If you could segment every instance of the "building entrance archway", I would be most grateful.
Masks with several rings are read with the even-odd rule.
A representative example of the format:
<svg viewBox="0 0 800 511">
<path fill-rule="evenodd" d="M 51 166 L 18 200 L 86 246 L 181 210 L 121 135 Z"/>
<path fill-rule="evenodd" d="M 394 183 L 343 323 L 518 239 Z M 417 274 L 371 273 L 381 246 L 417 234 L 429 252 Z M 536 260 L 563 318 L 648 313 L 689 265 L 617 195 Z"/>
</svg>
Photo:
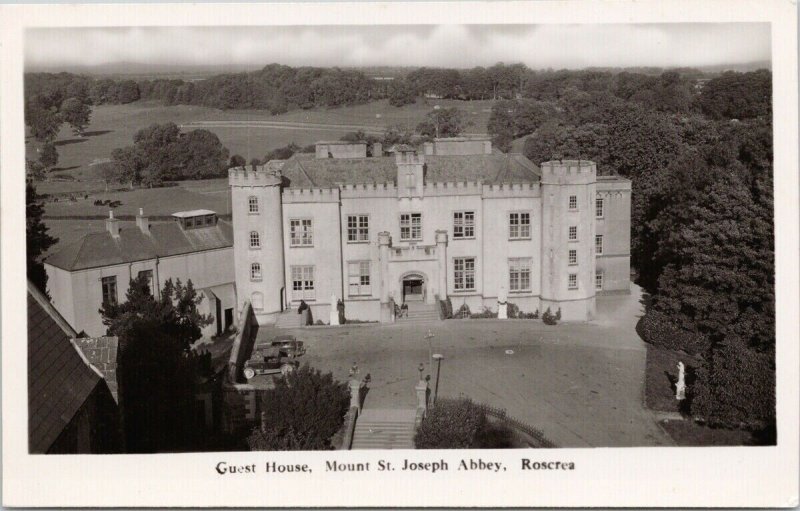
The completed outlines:
<svg viewBox="0 0 800 511">
<path fill-rule="evenodd" d="M 424 302 L 426 299 L 427 284 L 426 279 L 422 274 L 416 273 L 411 273 L 404 275 L 401 279 L 401 285 L 403 302 Z"/>
</svg>

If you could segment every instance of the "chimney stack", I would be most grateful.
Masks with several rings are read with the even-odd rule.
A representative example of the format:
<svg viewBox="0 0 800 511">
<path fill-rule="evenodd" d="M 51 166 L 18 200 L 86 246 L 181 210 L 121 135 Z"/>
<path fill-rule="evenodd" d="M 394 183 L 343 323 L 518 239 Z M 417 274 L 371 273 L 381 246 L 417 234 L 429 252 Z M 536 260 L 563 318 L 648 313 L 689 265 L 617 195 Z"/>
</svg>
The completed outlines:
<svg viewBox="0 0 800 511">
<path fill-rule="evenodd" d="M 106 221 L 106 227 L 108 231 L 114 238 L 118 238 L 120 230 L 119 224 L 119 220 L 115 219 L 113 214 L 113 210 L 109 210 L 109 217 Z"/>
<path fill-rule="evenodd" d="M 143 208 L 140 208 L 138 216 L 136 218 L 136 224 L 137 226 L 143 234 L 150 234 L 149 227 L 149 219 L 146 215 L 144 217 Z"/>
</svg>

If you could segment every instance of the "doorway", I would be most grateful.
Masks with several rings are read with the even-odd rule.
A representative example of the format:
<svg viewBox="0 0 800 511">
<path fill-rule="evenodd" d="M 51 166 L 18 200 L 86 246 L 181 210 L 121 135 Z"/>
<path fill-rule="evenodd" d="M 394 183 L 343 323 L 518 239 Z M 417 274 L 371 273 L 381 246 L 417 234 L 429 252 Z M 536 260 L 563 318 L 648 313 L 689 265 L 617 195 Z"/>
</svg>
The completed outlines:
<svg viewBox="0 0 800 511">
<path fill-rule="evenodd" d="M 424 279 L 421 275 L 414 274 L 403 277 L 402 284 L 403 302 L 425 301 L 425 283 Z"/>
</svg>

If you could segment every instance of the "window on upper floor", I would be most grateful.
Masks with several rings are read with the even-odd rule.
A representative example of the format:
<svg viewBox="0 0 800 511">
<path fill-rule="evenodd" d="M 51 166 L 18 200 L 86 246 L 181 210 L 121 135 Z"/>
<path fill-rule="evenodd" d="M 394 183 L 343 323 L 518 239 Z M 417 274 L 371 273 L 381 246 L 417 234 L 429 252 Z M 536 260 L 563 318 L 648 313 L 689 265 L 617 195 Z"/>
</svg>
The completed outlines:
<svg viewBox="0 0 800 511">
<path fill-rule="evenodd" d="M 250 214 L 255 214 L 259 213 L 259 206 L 258 197 L 254 196 L 250 196 L 248 199 L 249 211 Z"/>
<path fill-rule="evenodd" d="M 292 290 L 292 301 L 309 300 L 315 300 L 314 266 L 306 265 L 308 266 L 291 266 Z"/>
<path fill-rule="evenodd" d="M 577 274 L 569 274 L 568 277 L 568 289 L 573 290 L 578 289 L 578 285 Z"/>
<path fill-rule="evenodd" d="M 604 199 L 602 198 L 596 198 L 595 203 L 595 208 L 596 218 L 604 218 Z"/>
<path fill-rule="evenodd" d="M 151 296 L 154 295 L 153 278 L 153 270 L 143 270 L 138 272 L 138 277 L 141 278 L 144 276 L 147 280 L 148 285 Z"/>
<path fill-rule="evenodd" d="M 260 263 L 254 262 L 256 263 L 251 263 L 250 268 L 250 281 L 262 281 L 262 276 L 261 267 Z"/>
<path fill-rule="evenodd" d="M 603 235 L 596 235 L 595 238 L 595 251 L 596 255 L 602 255 L 603 253 Z"/>
<path fill-rule="evenodd" d="M 258 249 L 261 247 L 260 240 L 260 236 L 258 232 L 256 231 L 251 231 L 249 234 L 249 247 L 252 249 Z"/>
<path fill-rule="evenodd" d="M 302 247 L 313 246 L 313 228 L 311 219 L 290 219 L 290 246 L 295 247 Z"/>
<path fill-rule="evenodd" d="M 578 241 L 577 226 L 569 226 L 568 231 L 568 240 L 571 241 Z"/>
<path fill-rule="evenodd" d="M 109 277 L 104 277 L 101 279 L 102 291 L 102 295 L 103 305 L 115 305 L 118 303 L 117 290 L 117 281 L 116 276 L 111 276 Z"/>
<path fill-rule="evenodd" d="M 577 196 L 575 195 L 570 195 L 569 198 L 569 209 L 572 210 L 577 210 L 578 206 Z"/>
<path fill-rule="evenodd" d="M 598 290 L 602 290 L 603 288 L 603 274 L 601 271 L 597 271 L 595 275 L 595 289 Z"/>
<path fill-rule="evenodd" d="M 462 257 L 460 258 L 454 258 L 453 262 L 454 272 L 454 287 L 455 291 L 470 291 L 475 290 L 475 257 Z"/>
<path fill-rule="evenodd" d="M 577 250 L 575 249 L 570 249 L 568 252 L 568 264 L 571 265 L 576 265 L 577 263 Z"/>
<path fill-rule="evenodd" d="M 529 212 L 513 212 L 509 214 L 509 239 L 513 240 L 520 239 L 531 239 L 531 216 Z"/>
<path fill-rule="evenodd" d="M 400 239 L 404 241 L 418 241 L 422 239 L 421 228 L 421 213 L 405 213 L 400 215 Z"/>
<path fill-rule="evenodd" d="M 511 258 L 509 261 L 509 292 L 525 292 L 531 290 L 531 258 Z"/>
<path fill-rule="evenodd" d="M 475 237 L 475 211 L 459 211 L 453 213 L 453 239 L 467 239 Z"/>
<path fill-rule="evenodd" d="M 370 261 L 353 261 L 348 263 L 348 292 L 349 296 L 368 296 L 372 294 L 371 288 L 370 265 Z"/>
<path fill-rule="evenodd" d="M 347 239 L 348 243 L 361 243 L 369 241 L 369 215 L 347 215 Z"/>
</svg>

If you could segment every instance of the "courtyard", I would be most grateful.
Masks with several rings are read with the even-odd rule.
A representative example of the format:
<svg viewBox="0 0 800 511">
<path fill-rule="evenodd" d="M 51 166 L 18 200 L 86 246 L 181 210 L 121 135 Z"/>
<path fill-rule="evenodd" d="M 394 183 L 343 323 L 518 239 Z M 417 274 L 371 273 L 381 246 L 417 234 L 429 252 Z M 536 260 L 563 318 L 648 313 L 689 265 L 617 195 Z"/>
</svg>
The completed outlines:
<svg viewBox="0 0 800 511">
<path fill-rule="evenodd" d="M 306 343 L 307 352 L 302 361 L 345 381 L 353 363 L 358 363 L 359 377 L 372 376 L 364 408 L 414 408 L 415 402 L 414 387 L 419 377 L 418 367 L 422 362 L 428 375 L 429 348 L 425 335 L 430 329 L 432 350 L 443 355 L 438 396 L 451 397 L 466 396 L 476 401 L 506 409 L 508 414 L 541 430 L 550 440 L 563 447 L 600 447 L 672 445 L 672 440 L 657 426 L 654 414 L 643 407 L 646 348 L 635 332 L 635 325 L 642 313 L 640 289 L 632 285 L 632 294 L 597 298 L 597 319 L 587 323 L 561 323 L 555 326 L 544 325 L 540 320 L 455 320 L 385 325 L 370 324 L 335 327 L 310 327 L 294 330 L 259 329 L 259 339 L 267 339 L 278 333 L 290 333 Z"/>
</svg>

